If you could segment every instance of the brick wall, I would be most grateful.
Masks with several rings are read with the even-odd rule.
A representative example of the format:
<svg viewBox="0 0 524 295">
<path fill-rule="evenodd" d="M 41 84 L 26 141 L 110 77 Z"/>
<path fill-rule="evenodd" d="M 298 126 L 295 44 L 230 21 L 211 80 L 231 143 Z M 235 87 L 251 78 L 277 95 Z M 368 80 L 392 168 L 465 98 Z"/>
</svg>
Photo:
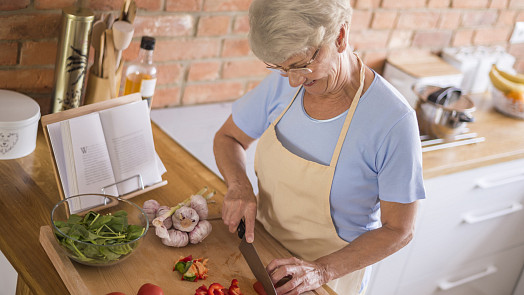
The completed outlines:
<svg viewBox="0 0 524 295">
<path fill-rule="evenodd" d="M 141 35 L 152 35 L 158 39 L 154 54 L 159 70 L 157 88 L 154 101 L 154 107 L 186 105 L 234 100 L 253 87 L 268 73 L 264 66 L 250 52 L 246 38 L 248 30 L 247 11 L 251 0 L 136 0 L 139 9 L 135 24 L 135 37 L 130 47 L 123 54 L 123 59 L 132 60 L 137 56 Z M 440 51 L 443 47 L 477 45 L 500 45 L 517 58 L 515 69 L 524 73 L 524 44 L 508 44 L 515 22 L 524 20 L 524 0 L 350 0 L 355 10 L 350 36 L 350 41 L 361 54 L 368 65 L 380 73 L 388 56 Z M 37 100 L 41 105 L 43 114 L 49 110 L 53 85 L 53 76 L 61 8 L 73 5 L 74 0 L 0 0 L 0 89 L 9 89 L 25 93 Z M 124 0 L 89 0 L 89 6 L 98 14 L 110 11 L 117 12 Z"/>
</svg>

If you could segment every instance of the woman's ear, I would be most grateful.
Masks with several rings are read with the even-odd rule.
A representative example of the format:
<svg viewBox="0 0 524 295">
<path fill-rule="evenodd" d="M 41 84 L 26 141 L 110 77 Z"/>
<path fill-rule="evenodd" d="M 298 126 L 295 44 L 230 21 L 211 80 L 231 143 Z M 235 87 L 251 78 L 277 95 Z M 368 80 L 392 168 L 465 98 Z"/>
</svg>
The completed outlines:
<svg viewBox="0 0 524 295">
<path fill-rule="evenodd" d="M 339 34 L 339 35 L 336 40 L 337 51 L 340 53 L 344 52 L 348 45 L 348 26 L 347 24 L 343 24 L 340 29 Z"/>
</svg>

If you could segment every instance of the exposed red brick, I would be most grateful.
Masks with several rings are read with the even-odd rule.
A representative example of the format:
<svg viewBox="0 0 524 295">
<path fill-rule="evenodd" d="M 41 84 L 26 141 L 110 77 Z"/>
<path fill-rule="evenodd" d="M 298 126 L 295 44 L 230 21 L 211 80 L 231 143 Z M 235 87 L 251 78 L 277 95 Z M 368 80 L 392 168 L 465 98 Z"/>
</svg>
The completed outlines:
<svg viewBox="0 0 524 295">
<path fill-rule="evenodd" d="M 455 29 L 459 26 L 461 18 L 461 13 L 460 11 L 456 11 L 450 10 L 452 11 L 448 11 L 442 12 L 440 17 L 439 22 L 438 28 L 443 29 Z"/>
<path fill-rule="evenodd" d="M 35 0 L 34 5 L 35 8 L 44 10 L 45 9 L 63 9 L 63 8 L 72 6 L 75 4 L 75 0 Z"/>
<path fill-rule="evenodd" d="M 451 0 L 428 0 L 427 8 L 447 8 L 450 6 Z"/>
<path fill-rule="evenodd" d="M 17 1 L 9 0 L 0 0 L 0 11 L 5 11 L 14 10 L 23 9 L 29 6 L 30 2 L 30 0 L 15 0 Z"/>
<path fill-rule="evenodd" d="M 520 9 L 524 8 L 524 0 L 510 0 L 509 4 L 509 8 L 513 9 L 518 8 Z"/>
<path fill-rule="evenodd" d="M 350 31 L 349 36 L 350 43 L 358 50 L 379 49 L 385 48 L 388 40 L 389 35 L 389 31 L 379 31 L 367 30 L 365 31 L 360 31 L 358 32 Z"/>
<path fill-rule="evenodd" d="M 504 10 L 500 12 L 498 18 L 496 25 L 499 26 L 509 26 L 513 27 L 517 13 L 517 11 L 513 10 Z"/>
<path fill-rule="evenodd" d="M 180 15 L 171 15 L 149 16 L 137 16 L 134 23 L 135 28 L 134 35 L 135 37 L 148 36 L 187 36 L 192 35 L 194 27 L 194 18 L 188 14 L 184 14 Z"/>
<path fill-rule="evenodd" d="M 184 70 L 184 66 L 179 63 L 165 63 L 156 65 L 157 69 L 157 84 L 159 85 L 177 83 L 181 83 L 183 78 Z"/>
<path fill-rule="evenodd" d="M 190 65 L 188 77 L 188 81 L 210 81 L 219 79 L 219 74 L 221 62 L 217 61 L 210 61 L 208 62 L 194 62 Z"/>
<path fill-rule="evenodd" d="M 54 69 L 37 69 L 22 69 L 0 70 L 0 89 L 11 89 L 22 92 L 51 93 L 54 83 Z"/>
<path fill-rule="evenodd" d="M 94 10 L 116 10 L 120 11 L 122 7 L 123 1 L 121 0 L 92 0 L 88 1 L 89 5 L 88 6 Z M 50 0 L 48 1 L 52 1 L 54 0 Z"/>
<path fill-rule="evenodd" d="M 508 41 L 511 33 L 512 28 L 485 28 L 476 30 L 473 38 L 473 44 L 478 45 L 491 45 L 502 44 Z"/>
<path fill-rule="evenodd" d="M 392 10 L 385 10 L 381 11 L 378 11 L 374 12 L 372 21 L 371 26 L 372 29 L 389 29 L 394 28 L 396 23 L 397 17 L 397 12 Z"/>
<path fill-rule="evenodd" d="M 204 11 L 247 11 L 251 2 L 251 0 L 204 0 Z"/>
<path fill-rule="evenodd" d="M 218 57 L 220 46 L 220 39 L 204 39 L 196 38 L 194 39 L 174 40 L 162 41 L 158 41 L 155 47 L 155 59 L 159 61 L 179 60 L 200 59 L 205 58 Z"/>
<path fill-rule="evenodd" d="M 374 70 L 380 74 L 384 71 L 383 70 L 386 60 L 387 55 L 387 51 L 385 50 L 378 50 L 376 51 L 369 51 L 364 54 L 363 58 L 363 62 Z"/>
<path fill-rule="evenodd" d="M 382 7 L 385 8 L 398 8 L 403 9 L 416 8 L 420 8 L 425 7 L 426 1 L 427 0 L 383 0 L 382 3 Z"/>
<path fill-rule="evenodd" d="M 514 69 L 519 73 L 524 73 L 524 59 L 519 59 L 521 60 L 517 60 L 514 65 Z"/>
<path fill-rule="evenodd" d="M 433 47 L 441 48 L 449 46 L 451 41 L 452 33 L 451 31 L 419 31 L 414 34 L 412 45 L 416 47 L 426 47 L 435 48 Z"/>
<path fill-rule="evenodd" d="M 523 21 L 524 21 L 524 10 L 517 12 L 517 15 L 515 20 L 516 22 Z"/>
<path fill-rule="evenodd" d="M 198 22 L 197 36 L 222 36 L 228 33 L 231 17 L 226 15 L 218 15 L 216 16 L 202 16 Z"/>
<path fill-rule="evenodd" d="M 268 74 L 268 70 L 266 69 L 266 65 L 258 59 L 254 59 L 252 60 L 242 60 L 230 61 L 225 63 L 223 68 L 222 77 L 225 79 L 233 78 L 254 77 L 262 77 Z"/>
<path fill-rule="evenodd" d="M 354 10 L 352 17 L 351 26 L 351 30 L 359 30 L 366 29 L 369 27 L 371 20 L 372 14 L 370 10 Z"/>
<path fill-rule="evenodd" d="M 380 5 L 381 0 L 357 0 L 356 3 L 351 7 L 358 9 L 365 9 L 378 8 Z"/>
<path fill-rule="evenodd" d="M 47 13 L 45 14 L 27 14 L 5 15 L 0 16 L 0 40 L 38 39 L 53 38 L 57 38 L 59 33 L 60 25 L 60 19 L 61 17 L 59 13 Z"/>
<path fill-rule="evenodd" d="M 17 63 L 18 51 L 18 43 L 16 42 L 10 42 L 6 43 L 0 43 L 0 65 L 14 65 Z"/>
<path fill-rule="evenodd" d="M 396 30 L 392 32 L 387 48 L 406 48 L 410 46 L 411 44 L 411 40 L 413 35 L 413 31 L 409 30 Z"/>
<path fill-rule="evenodd" d="M 467 46 L 472 45 L 473 40 L 474 30 L 470 29 L 462 29 L 464 30 L 460 30 L 456 31 L 453 37 L 452 44 L 450 44 L 454 47 Z"/>
<path fill-rule="evenodd" d="M 402 29 L 431 29 L 436 27 L 438 23 L 439 17 L 439 12 L 419 11 L 414 12 L 408 12 L 400 13 L 397 28 Z"/>
<path fill-rule="evenodd" d="M 247 15 L 239 15 L 241 16 L 236 16 L 235 21 L 234 19 L 233 32 L 235 34 L 247 34 L 249 31 L 249 19 Z"/>
<path fill-rule="evenodd" d="M 31 41 L 27 41 L 22 44 L 20 58 L 20 65 L 54 65 L 56 60 L 57 48 L 57 42 L 49 41 L 35 42 Z"/>
<path fill-rule="evenodd" d="M 401 58 L 415 58 L 419 56 L 426 56 L 431 53 L 431 49 L 423 48 L 410 48 L 408 49 L 400 49 L 390 50 L 388 54 L 388 58 L 396 59 Z"/>
<path fill-rule="evenodd" d="M 223 48 L 222 53 L 222 57 L 230 57 L 247 56 L 251 53 L 248 40 L 245 38 L 241 39 L 228 39 L 224 40 Z"/>
<path fill-rule="evenodd" d="M 489 5 L 490 0 L 452 0 L 451 7 L 454 8 L 487 8 Z"/>
<path fill-rule="evenodd" d="M 509 46 L 508 53 L 519 59 L 524 59 L 524 43 L 519 43 L 517 44 L 512 44 Z"/>
<path fill-rule="evenodd" d="M 180 95 L 181 89 L 177 85 L 173 87 L 156 87 L 152 102 L 152 108 L 156 109 L 160 108 L 176 106 L 181 104 L 180 99 Z"/>
<path fill-rule="evenodd" d="M 218 82 L 214 83 L 205 83 L 191 84 L 186 86 L 182 99 L 182 105 L 189 105 L 201 103 L 209 103 L 214 102 L 227 101 L 236 99 L 241 96 L 244 92 L 244 87 L 243 83 L 239 82 Z"/>
<path fill-rule="evenodd" d="M 499 8 L 497 9 L 506 8 L 508 6 L 509 0 L 492 0 L 490 4 L 489 8 Z"/>
<path fill-rule="evenodd" d="M 204 0 L 166 0 L 166 11 L 178 11 L 183 12 L 200 11 L 202 8 L 202 1 Z"/>
<path fill-rule="evenodd" d="M 484 10 L 482 11 L 464 11 L 462 18 L 462 26 L 466 27 L 481 26 L 491 25 L 494 24 L 497 18 L 497 10 Z"/>
<path fill-rule="evenodd" d="M 136 2 L 137 8 L 141 10 L 154 11 L 159 11 L 163 10 L 163 1 L 161 0 L 135 0 Z M 123 0 L 122 3 L 124 2 Z"/>
</svg>

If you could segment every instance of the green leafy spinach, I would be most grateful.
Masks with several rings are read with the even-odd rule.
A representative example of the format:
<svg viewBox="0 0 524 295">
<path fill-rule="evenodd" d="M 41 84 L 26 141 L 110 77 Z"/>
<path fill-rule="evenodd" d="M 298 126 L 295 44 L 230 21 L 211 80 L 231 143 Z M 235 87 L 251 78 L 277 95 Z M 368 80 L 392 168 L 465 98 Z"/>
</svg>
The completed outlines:
<svg viewBox="0 0 524 295">
<path fill-rule="evenodd" d="M 145 228 L 138 225 L 129 225 L 126 211 L 122 210 L 111 214 L 104 215 L 91 211 L 83 217 L 75 214 L 70 215 L 67 221 L 54 221 L 55 225 L 63 234 L 55 230 L 55 234 L 59 243 L 69 250 L 78 261 L 96 264 L 101 264 L 117 260 L 133 251 L 134 248 L 138 245 L 138 241 L 132 242 L 144 233 Z M 80 244 L 78 241 L 85 242 Z"/>
</svg>

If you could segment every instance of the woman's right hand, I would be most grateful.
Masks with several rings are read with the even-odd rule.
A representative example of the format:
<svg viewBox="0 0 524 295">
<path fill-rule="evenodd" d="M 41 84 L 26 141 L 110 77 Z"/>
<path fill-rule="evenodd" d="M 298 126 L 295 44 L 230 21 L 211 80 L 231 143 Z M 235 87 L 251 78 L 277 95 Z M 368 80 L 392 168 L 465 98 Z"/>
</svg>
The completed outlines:
<svg viewBox="0 0 524 295">
<path fill-rule="evenodd" d="M 234 185 L 229 187 L 224 199 L 222 211 L 222 218 L 224 222 L 228 227 L 231 233 L 236 232 L 241 219 L 244 217 L 246 229 L 245 233 L 246 241 L 249 243 L 253 242 L 254 238 L 254 232 L 257 204 L 255 196 L 251 186 L 242 186 L 240 185 L 236 186 Z"/>
</svg>

